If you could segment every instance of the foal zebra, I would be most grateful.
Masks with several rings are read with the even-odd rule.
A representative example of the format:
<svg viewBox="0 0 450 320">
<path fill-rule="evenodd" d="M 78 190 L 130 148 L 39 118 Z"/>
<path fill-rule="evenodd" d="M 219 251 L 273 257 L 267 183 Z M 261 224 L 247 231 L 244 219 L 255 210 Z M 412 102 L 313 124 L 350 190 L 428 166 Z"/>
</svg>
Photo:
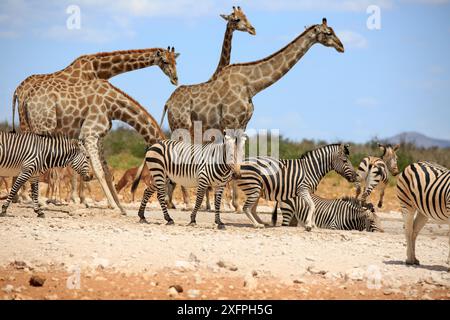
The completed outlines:
<svg viewBox="0 0 450 320">
<path fill-rule="evenodd" d="M 250 158 L 241 165 L 241 177 L 237 180 L 237 184 L 245 194 L 247 198 L 244 205 L 243 210 L 254 225 L 256 227 L 264 227 L 263 223 L 256 213 L 256 210 L 249 211 L 250 208 L 254 208 L 261 194 L 265 199 L 278 202 L 299 196 L 303 198 L 308 209 L 305 227 L 309 231 L 311 230 L 315 206 L 311 196 L 315 192 L 320 181 L 329 171 L 334 170 L 350 182 L 356 182 L 356 174 L 352 165 L 348 158 L 349 154 L 348 145 L 338 144 L 332 144 L 307 152 L 298 159 L 288 160 L 279 160 L 268 157 L 264 157 Z"/>
<path fill-rule="evenodd" d="M 22 133 L 24 134 L 0 132 L 0 176 L 18 177 L 17 178 L 2 208 L 1 216 L 5 216 L 8 207 L 18 191 L 24 183 L 31 179 L 32 196 L 35 213 L 40 217 L 45 217 L 39 206 L 38 200 L 39 192 L 39 175 L 51 168 L 62 167 L 70 165 L 76 172 L 82 176 L 85 181 L 90 180 L 88 158 L 81 142 L 77 140 L 71 139 L 61 136 L 41 136 L 30 133 Z"/>
<path fill-rule="evenodd" d="M 378 207 L 381 208 L 383 204 L 383 200 L 389 176 L 389 172 L 394 176 L 398 175 L 399 171 L 397 163 L 397 158 L 396 151 L 400 148 L 399 144 L 394 146 L 390 145 L 384 145 L 378 144 L 379 148 L 384 152 L 381 158 L 368 156 L 362 160 L 357 171 L 358 179 L 355 184 L 356 188 L 356 198 L 358 198 L 361 193 L 361 182 L 364 181 L 365 187 L 361 200 L 366 201 L 374 189 L 380 184 L 380 196 L 378 204 Z"/>
<path fill-rule="evenodd" d="M 318 228 L 341 230 L 356 230 L 361 231 L 365 230 L 371 232 L 377 231 L 382 232 L 381 224 L 379 218 L 375 213 L 373 205 L 369 203 L 365 203 L 355 198 L 345 197 L 341 199 L 325 199 L 313 194 L 311 196 L 316 207 L 314 220 L 315 224 Z M 308 211 L 305 201 L 301 197 L 297 197 L 280 202 L 280 208 L 282 212 L 283 218 L 282 226 L 295 226 L 298 222 L 305 223 Z M 276 209 L 272 216 L 272 224 L 276 226 L 277 214 Z"/>
<path fill-rule="evenodd" d="M 196 215 L 202 203 L 207 187 L 215 187 L 215 222 L 220 230 L 225 227 L 220 218 L 220 208 L 223 191 L 226 184 L 231 179 L 233 174 L 239 177 L 240 167 L 242 160 L 246 136 L 241 133 L 235 136 L 225 135 L 223 142 L 219 143 L 212 142 L 203 144 L 189 144 L 181 141 L 165 140 L 155 144 L 148 149 L 145 161 L 153 178 L 153 183 L 145 189 L 144 194 L 138 214 L 141 222 L 146 222 L 144 213 L 147 202 L 154 192 L 157 191 L 157 196 L 167 224 L 175 223 L 169 215 L 165 199 L 167 181 L 187 187 L 197 187 L 197 196 L 189 225 L 196 225 Z M 133 182 L 132 193 L 136 188 L 143 170 L 141 166 L 137 179 Z"/>
<path fill-rule="evenodd" d="M 397 184 L 397 196 L 400 202 L 405 221 L 405 230 L 407 245 L 407 257 L 406 264 L 419 264 L 419 260 L 416 259 L 415 252 L 415 244 L 418 234 L 430 218 L 437 221 L 448 222 L 450 226 L 450 170 L 437 164 L 429 162 L 418 162 L 408 166 L 399 177 Z M 447 262 L 450 266 L 450 249 Z M 449 246 L 450 244 L 450 235 L 449 237 Z"/>
</svg>

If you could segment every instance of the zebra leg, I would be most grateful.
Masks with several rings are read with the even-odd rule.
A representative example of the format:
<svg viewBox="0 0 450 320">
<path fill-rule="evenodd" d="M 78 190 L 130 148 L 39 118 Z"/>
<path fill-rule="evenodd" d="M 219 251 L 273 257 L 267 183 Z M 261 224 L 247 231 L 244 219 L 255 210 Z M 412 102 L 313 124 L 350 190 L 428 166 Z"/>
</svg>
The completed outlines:
<svg viewBox="0 0 450 320">
<path fill-rule="evenodd" d="M 211 211 L 210 196 L 210 192 L 212 189 L 213 188 L 209 187 L 206 189 L 205 196 L 206 194 L 205 207 L 206 211 L 209 212 Z"/>
<path fill-rule="evenodd" d="M 262 195 L 260 192 L 260 197 L 258 198 L 253 206 L 250 211 L 255 221 L 256 220 L 259 224 L 263 224 L 265 226 L 269 226 L 269 225 L 264 223 L 260 218 L 257 213 L 257 209 L 259 201 Z"/>
<path fill-rule="evenodd" d="M 143 197 L 141 203 L 138 213 L 138 215 L 140 219 L 139 223 L 148 223 L 148 222 L 145 217 L 145 209 L 148 202 L 155 190 L 155 188 L 151 186 L 145 189 Z"/>
<path fill-rule="evenodd" d="M 31 191 L 33 203 L 34 211 L 37 215 L 40 218 L 44 218 L 45 216 L 41 208 L 40 207 L 38 200 L 39 194 L 39 178 L 33 178 L 31 181 Z"/>
<path fill-rule="evenodd" d="M 428 221 L 428 217 L 424 215 L 420 212 L 418 211 L 415 217 L 413 225 L 412 243 L 413 253 L 415 257 L 415 251 L 416 241 L 417 237 L 422 229 Z M 419 262 L 416 258 L 417 264 L 419 263 Z"/>
<path fill-rule="evenodd" d="M 195 226 L 196 224 L 196 215 L 203 201 L 204 196 L 208 186 L 204 185 L 201 181 L 197 189 L 197 193 L 195 206 L 191 214 L 191 220 L 189 224 L 187 225 L 191 226 Z"/>
<path fill-rule="evenodd" d="M 232 183 L 232 204 L 234 208 L 236 213 L 240 213 L 242 212 L 242 208 L 239 205 L 239 197 L 238 192 L 237 181 L 236 180 L 232 180 L 231 185 Z"/>
<path fill-rule="evenodd" d="M 186 187 L 182 186 L 181 189 L 182 189 L 183 201 L 185 204 L 185 208 L 181 210 L 183 211 L 191 211 L 192 209 L 190 205 L 189 195 L 188 191 Z"/>
<path fill-rule="evenodd" d="M 315 205 L 308 190 L 304 190 L 304 191 L 300 193 L 300 195 L 306 203 L 308 207 L 305 226 L 306 231 L 311 231 L 313 226 L 315 207 Z"/>
<path fill-rule="evenodd" d="M 385 183 L 381 183 L 380 190 L 380 196 L 378 204 L 378 208 L 382 208 L 383 204 L 384 194 L 385 196 L 385 191 L 387 184 Z"/>
<path fill-rule="evenodd" d="M 215 197 L 215 204 L 214 202 L 215 210 L 215 222 L 217 225 L 218 229 L 225 229 L 225 226 L 221 220 L 220 215 L 221 202 L 223 193 L 225 186 L 220 186 L 216 188 Z"/>
<path fill-rule="evenodd" d="M 174 224 L 174 220 L 169 215 L 166 201 L 165 192 L 165 187 L 163 186 L 157 188 L 157 194 L 158 200 L 160 204 L 161 208 L 163 212 L 164 218 L 167 222 L 166 225 L 172 225 Z"/>
<path fill-rule="evenodd" d="M 254 190 L 252 194 L 247 194 L 247 198 L 244 204 L 243 210 L 246 215 L 250 220 L 256 228 L 264 228 L 265 226 L 257 221 L 252 214 L 251 215 L 250 209 L 254 207 L 255 204 L 258 200 L 260 196 L 261 189 L 260 186 L 255 186 L 256 190 Z"/>
<path fill-rule="evenodd" d="M 33 173 L 32 170 L 25 170 L 27 171 L 22 171 L 16 179 L 7 198 L 5 203 L 2 206 L 2 210 L 0 214 L 0 216 L 4 217 L 10 204 L 15 197 L 17 193 L 25 183 L 29 180 Z"/>
<path fill-rule="evenodd" d="M 414 218 L 415 212 L 411 210 L 405 209 L 407 208 L 402 208 L 404 215 L 405 233 L 407 245 L 407 255 L 406 264 L 409 265 L 419 265 L 419 261 L 416 259 L 415 255 L 415 251 L 413 237 Z"/>
<path fill-rule="evenodd" d="M 176 184 L 171 181 L 169 181 L 168 184 L 168 189 L 167 200 L 168 208 L 171 209 L 176 209 L 176 207 L 173 202 L 173 195 L 176 185 Z"/>
</svg>

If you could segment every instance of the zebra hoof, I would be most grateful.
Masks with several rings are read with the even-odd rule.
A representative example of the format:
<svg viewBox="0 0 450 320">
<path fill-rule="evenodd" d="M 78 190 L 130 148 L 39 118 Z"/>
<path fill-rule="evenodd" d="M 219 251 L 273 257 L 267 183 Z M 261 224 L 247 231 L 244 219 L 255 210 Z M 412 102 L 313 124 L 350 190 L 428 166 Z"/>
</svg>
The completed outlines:
<svg viewBox="0 0 450 320">
<path fill-rule="evenodd" d="M 6 217 L 6 212 L 1 212 L 0 215 L 0 217 Z"/>
<path fill-rule="evenodd" d="M 190 226 L 196 226 L 196 221 L 192 221 L 187 225 Z"/>
<path fill-rule="evenodd" d="M 149 224 L 149 222 L 145 219 L 147 218 L 140 218 L 139 223 L 144 224 Z"/>
<path fill-rule="evenodd" d="M 43 212 L 39 212 L 38 214 L 37 212 L 37 217 L 40 218 L 45 218 L 45 214 Z"/>
<path fill-rule="evenodd" d="M 379 204 L 377 205 L 379 209 L 381 209 L 383 205 L 383 203 L 379 202 L 381 203 L 377 203 Z"/>
<path fill-rule="evenodd" d="M 174 221 L 172 220 L 168 220 L 170 221 L 167 221 L 166 225 L 174 225 Z"/>
<path fill-rule="evenodd" d="M 224 224 L 222 223 L 221 223 L 217 225 L 217 229 L 221 230 L 225 230 L 226 228 Z"/>
<path fill-rule="evenodd" d="M 305 229 L 307 232 L 311 232 L 312 228 L 313 227 L 307 226 L 306 225 Z"/>
</svg>

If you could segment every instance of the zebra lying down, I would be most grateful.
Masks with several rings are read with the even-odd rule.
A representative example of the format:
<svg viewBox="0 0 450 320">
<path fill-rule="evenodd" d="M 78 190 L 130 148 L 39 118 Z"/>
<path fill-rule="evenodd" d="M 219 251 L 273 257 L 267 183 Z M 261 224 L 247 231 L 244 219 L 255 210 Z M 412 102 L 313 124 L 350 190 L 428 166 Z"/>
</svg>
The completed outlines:
<svg viewBox="0 0 450 320">
<path fill-rule="evenodd" d="M 316 226 L 320 228 L 340 230 L 354 230 L 374 232 L 375 231 L 383 232 L 379 218 L 375 213 L 373 205 L 369 203 L 365 203 L 354 198 L 345 197 L 341 199 L 325 199 L 313 194 L 311 196 L 314 202 L 316 210 L 314 218 Z M 285 201 L 280 201 L 280 208 L 282 212 L 283 218 L 282 226 L 296 226 L 299 222 L 304 225 L 307 217 L 308 209 L 304 200 L 300 197 L 296 197 Z M 275 226 L 277 218 L 276 206 L 272 218 L 272 222 Z"/>
<path fill-rule="evenodd" d="M 0 176 L 13 177 L 17 178 L 2 208 L 1 216 L 6 216 L 6 212 L 12 200 L 18 191 L 27 181 L 31 179 L 32 196 L 34 210 L 38 217 L 44 217 L 42 210 L 39 206 L 38 200 L 39 192 L 39 175 L 51 168 L 70 166 L 87 181 L 91 179 L 89 172 L 89 161 L 83 146 L 79 140 L 72 139 L 62 136 L 41 136 L 30 133 L 12 133 L 0 132 Z"/>
</svg>

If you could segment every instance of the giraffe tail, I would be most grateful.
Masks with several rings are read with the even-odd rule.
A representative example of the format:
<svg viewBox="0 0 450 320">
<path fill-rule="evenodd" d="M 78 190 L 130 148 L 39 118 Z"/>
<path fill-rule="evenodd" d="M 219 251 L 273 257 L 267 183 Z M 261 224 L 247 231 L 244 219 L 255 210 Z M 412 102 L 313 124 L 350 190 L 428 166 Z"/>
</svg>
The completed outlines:
<svg viewBox="0 0 450 320">
<path fill-rule="evenodd" d="M 135 193 L 138 186 L 140 182 L 142 175 L 144 167 L 146 164 L 146 160 L 144 159 L 143 163 L 140 165 L 136 173 L 136 175 L 132 184 L 131 191 L 132 195 L 133 194 Z"/>
<path fill-rule="evenodd" d="M 164 120 L 167 110 L 168 106 L 167 108 L 167 103 L 164 107 L 162 117 L 160 123 L 160 125 L 161 129 L 164 121 Z"/>
<path fill-rule="evenodd" d="M 15 90 L 13 94 L 12 105 L 12 133 L 15 133 L 15 110 L 17 102 L 18 104 L 17 94 Z"/>
</svg>

